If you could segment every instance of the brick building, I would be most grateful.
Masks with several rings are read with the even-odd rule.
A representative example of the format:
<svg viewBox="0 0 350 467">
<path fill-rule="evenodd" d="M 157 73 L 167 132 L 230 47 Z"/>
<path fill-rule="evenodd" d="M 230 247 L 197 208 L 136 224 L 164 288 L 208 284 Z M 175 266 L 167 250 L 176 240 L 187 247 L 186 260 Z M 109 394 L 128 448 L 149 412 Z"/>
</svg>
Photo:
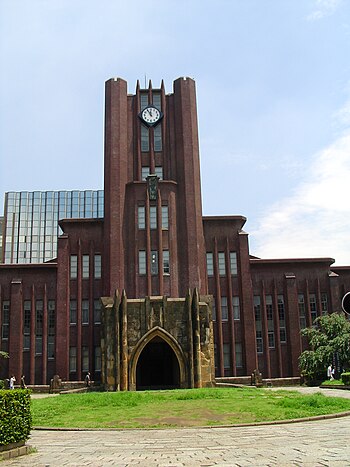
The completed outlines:
<svg viewBox="0 0 350 467">
<path fill-rule="evenodd" d="M 48 255 L 56 256 L 44 262 L 14 261 L 15 255 L 5 249 L 14 244 L 6 236 L 10 221 L 12 232 L 18 232 L 18 238 L 25 236 L 15 210 L 10 220 L 5 206 L 3 237 L 3 256 L 7 264 L 0 264 L 1 337 L 0 348 L 9 352 L 10 359 L 2 363 L 0 377 L 25 374 L 28 384 L 47 384 L 55 373 L 65 380 L 81 380 L 89 370 L 94 380 L 103 380 L 109 389 L 141 389 L 145 387 L 195 387 L 212 384 L 215 376 L 244 376 L 259 368 L 264 377 L 298 376 L 297 359 L 305 344 L 300 337 L 300 329 L 311 324 L 317 315 L 340 310 L 342 297 L 350 288 L 350 267 L 334 267 L 332 258 L 304 259 L 260 259 L 250 255 L 247 233 L 243 230 L 246 219 L 242 216 L 202 216 L 195 82 L 189 78 L 176 79 L 172 94 L 166 94 L 164 87 L 143 89 L 137 84 L 135 95 L 128 94 L 126 82 L 119 78 L 106 81 L 104 180 L 104 199 L 103 216 L 86 213 L 76 216 L 66 210 L 58 215 L 59 235 Z M 22 227 L 30 228 L 27 216 Z"/>
</svg>

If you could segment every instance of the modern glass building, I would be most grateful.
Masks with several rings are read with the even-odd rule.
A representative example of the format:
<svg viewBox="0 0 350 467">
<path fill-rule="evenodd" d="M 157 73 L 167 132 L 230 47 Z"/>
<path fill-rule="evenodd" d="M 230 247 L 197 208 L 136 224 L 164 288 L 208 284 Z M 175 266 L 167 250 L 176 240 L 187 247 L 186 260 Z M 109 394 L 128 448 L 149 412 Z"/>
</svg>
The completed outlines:
<svg viewBox="0 0 350 467">
<path fill-rule="evenodd" d="M 103 218 L 104 201 L 103 190 L 75 191 L 59 191 L 9 192 L 5 194 L 5 200 L 3 226 L 3 249 L 2 262 L 7 264 L 16 263 L 39 263 L 49 261 L 57 256 L 57 237 L 62 233 L 58 223 L 59 219 L 72 218 Z"/>
</svg>

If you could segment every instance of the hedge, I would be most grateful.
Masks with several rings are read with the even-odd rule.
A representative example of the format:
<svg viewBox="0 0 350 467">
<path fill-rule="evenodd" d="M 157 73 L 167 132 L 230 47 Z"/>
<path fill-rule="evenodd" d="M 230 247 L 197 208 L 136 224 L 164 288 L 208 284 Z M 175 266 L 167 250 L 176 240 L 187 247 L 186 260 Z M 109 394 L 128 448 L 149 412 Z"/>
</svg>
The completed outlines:
<svg viewBox="0 0 350 467">
<path fill-rule="evenodd" d="M 350 385 L 350 372 L 345 372 L 341 374 L 341 377 L 344 385 Z"/>
<path fill-rule="evenodd" d="M 29 437 L 32 424 L 32 418 L 30 408 L 30 390 L 13 389 L 15 390 L 0 390 L 0 445 L 5 445 L 22 441 L 26 441 Z"/>
</svg>

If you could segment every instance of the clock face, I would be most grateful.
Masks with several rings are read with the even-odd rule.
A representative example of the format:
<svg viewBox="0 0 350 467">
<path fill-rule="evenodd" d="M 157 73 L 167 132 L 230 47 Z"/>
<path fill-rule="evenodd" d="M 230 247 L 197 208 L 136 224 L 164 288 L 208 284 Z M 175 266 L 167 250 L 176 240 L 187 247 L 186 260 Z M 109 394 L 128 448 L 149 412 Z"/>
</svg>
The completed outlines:
<svg viewBox="0 0 350 467">
<path fill-rule="evenodd" d="M 140 116 L 143 121 L 147 124 L 151 126 L 154 125 L 161 119 L 162 115 L 160 111 L 156 108 L 152 106 L 148 106 L 141 112 Z"/>
</svg>

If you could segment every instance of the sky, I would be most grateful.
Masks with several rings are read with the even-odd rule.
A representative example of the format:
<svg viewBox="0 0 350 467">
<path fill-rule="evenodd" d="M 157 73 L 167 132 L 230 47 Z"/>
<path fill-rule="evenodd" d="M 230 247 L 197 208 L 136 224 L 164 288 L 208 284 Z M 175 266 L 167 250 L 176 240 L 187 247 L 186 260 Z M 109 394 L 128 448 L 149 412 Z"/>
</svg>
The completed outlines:
<svg viewBox="0 0 350 467">
<path fill-rule="evenodd" d="M 154 87 L 159 87 L 163 78 L 167 93 L 172 92 L 172 81 L 181 76 L 189 76 L 196 80 L 200 145 L 203 215 L 244 215 L 247 219 L 245 230 L 249 233 L 250 253 L 263 258 L 332 257 L 338 265 L 350 265 L 350 3 L 346 0 L 86 0 L 0 0 L 0 207 L 6 191 L 77 189 L 103 189 L 104 82 L 113 76 L 127 80 L 129 93 L 134 93 L 138 78 L 142 86 L 151 79 Z"/>
</svg>

